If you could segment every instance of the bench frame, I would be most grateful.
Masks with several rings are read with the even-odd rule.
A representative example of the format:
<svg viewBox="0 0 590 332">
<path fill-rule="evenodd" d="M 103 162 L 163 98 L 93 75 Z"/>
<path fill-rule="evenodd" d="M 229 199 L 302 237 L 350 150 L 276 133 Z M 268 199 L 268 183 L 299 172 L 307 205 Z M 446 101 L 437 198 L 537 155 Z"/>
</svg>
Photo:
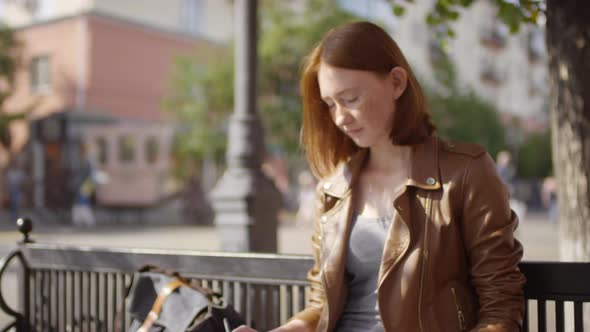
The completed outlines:
<svg viewBox="0 0 590 332">
<path fill-rule="evenodd" d="M 124 331 L 130 318 L 125 316 L 124 304 L 125 290 L 134 271 L 147 264 L 176 270 L 187 276 L 199 279 L 203 285 L 223 294 L 225 300 L 235 306 L 244 316 L 248 322 L 261 330 L 266 330 L 283 323 L 292 315 L 302 309 L 306 303 L 309 286 L 305 275 L 313 263 L 311 256 L 140 249 L 108 248 L 29 243 L 22 243 L 0 262 L 0 286 L 7 267 L 18 268 L 18 310 L 7 305 L 0 288 L 0 309 L 14 319 L 5 326 L 0 325 L 0 332 L 67 331 L 93 332 Z M 563 331 L 568 317 L 573 318 L 576 332 L 583 331 L 583 303 L 590 301 L 590 263 L 540 262 L 522 262 L 520 268 L 527 278 L 525 290 L 527 318 L 532 302 L 536 304 L 536 323 L 538 331 L 547 331 L 548 303 L 554 301 L 555 331 Z M 525 321 L 524 331 L 531 331 L 528 317 Z M 567 302 L 573 302 L 573 315 L 567 309 Z M 119 320 L 126 323 L 118 329 L 113 322 Z"/>
</svg>

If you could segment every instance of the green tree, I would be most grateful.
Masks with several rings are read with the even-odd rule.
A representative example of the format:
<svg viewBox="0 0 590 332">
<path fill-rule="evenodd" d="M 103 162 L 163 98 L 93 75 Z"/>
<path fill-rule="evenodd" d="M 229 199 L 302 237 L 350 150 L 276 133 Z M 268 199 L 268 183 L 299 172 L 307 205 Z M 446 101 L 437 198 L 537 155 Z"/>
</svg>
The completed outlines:
<svg viewBox="0 0 590 332">
<path fill-rule="evenodd" d="M 537 0 L 489 0 L 498 7 L 497 17 L 505 24 L 509 27 L 511 32 L 518 32 L 522 24 L 537 24 L 539 18 L 545 14 L 545 1 Z M 438 27 L 437 32 L 440 37 L 447 37 L 454 38 L 456 34 L 451 24 L 460 18 L 460 10 L 471 6 L 477 0 L 435 0 L 433 9 L 426 16 L 426 22 L 430 25 Z M 410 4 L 415 0 L 388 0 L 392 5 L 393 13 L 399 16 L 404 15 L 406 9 L 403 2 Z"/>
<path fill-rule="evenodd" d="M 267 137 L 270 144 L 278 146 L 292 156 L 299 150 L 299 133 L 301 125 L 301 103 L 298 88 L 301 61 L 328 30 L 340 24 L 358 19 L 357 17 L 339 8 L 336 0 L 306 0 L 303 13 L 296 13 L 289 2 L 281 1 L 263 1 L 261 20 L 262 24 L 259 56 L 260 60 L 260 94 L 261 116 L 268 131 Z"/>
<path fill-rule="evenodd" d="M 32 103 L 28 108 L 14 112 L 8 113 L 5 107 L 5 102 L 14 93 L 16 72 L 21 64 L 21 57 L 22 45 L 18 40 L 13 30 L 5 26 L 0 25 L 0 143 L 6 151 L 10 151 L 11 142 L 10 131 L 10 124 L 15 121 L 24 119 L 36 103 Z"/>
<path fill-rule="evenodd" d="M 225 149 L 226 141 L 225 137 L 227 116 L 231 113 L 233 105 L 233 59 L 230 52 L 216 50 L 211 54 L 202 54 L 191 57 L 182 56 L 177 58 L 174 64 L 171 79 L 171 92 L 162 103 L 164 107 L 179 124 L 179 130 L 174 142 L 173 153 L 176 160 L 175 167 L 176 176 L 181 179 L 186 179 L 194 174 L 194 165 L 208 158 L 213 160 L 220 159 Z"/>
<path fill-rule="evenodd" d="M 500 122 L 496 108 L 491 104 L 485 101 L 473 92 L 461 93 L 455 92 L 449 96 L 429 93 L 428 99 L 432 112 L 433 120 L 437 127 L 439 136 L 455 140 L 472 142 L 480 144 L 486 147 L 491 155 L 494 156 L 501 150 L 506 148 L 504 137 L 504 128 Z"/>
<path fill-rule="evenodd" d="M 517 164 L 518 174 L 524 178 L 543 178 L 552 174 L 551 145 L 551 140 L 550 131 L 540 133 L 535 133 L 527 135 L 519 149 Z"/>
<path fill-rule="evenodd" d="M 329 29 L 344 22 L 356 19 L 352 14 L 339 9 L 336 0 L 305 0 L 302 13 L 290 1 L 261 1 L 259 55 L 258 67 L 259 73 L 259 107 L 262 120 L 266 130 L 268 144 L 286 152 L 292 161 L 300 160 L 299 147 L 299 132 L 301 124 L 301 105 L 298 90 L 298 81 L 301 62 L 303 58 Z M 163 103 L 173 116 L 183 124 L 185 128 L 180 134 L 175 155 L 180 160 L 202 159 L 204 155 L 211 153 L 222 155 L 225 148 L 225 120 L 232 110 L 233 104 L 233 58 L 229 49 L 223 52 L 226 56 L 217 57 L 214 61 L 200 57 L 181 57 L 176 61 L 172 78 L 172 93 Z"/>
<path fill-rule="evenodd" d="M 432 62 L 434 77 L 437 83 L 437 87 L 425 87 L 433 121 L 437 127 L 437 133 L 442 137 L 453 140 L 473 142 L 485 146 L 492 156 L 496 155 L 499 151 L 506 148 L 504 128 L 501 123 L 497 109 L 490 103 L 478 96 L 475 92 L 459 88 L 455 65 L 447 53 L 440 49 L 436 57 Z"/>
</svg>

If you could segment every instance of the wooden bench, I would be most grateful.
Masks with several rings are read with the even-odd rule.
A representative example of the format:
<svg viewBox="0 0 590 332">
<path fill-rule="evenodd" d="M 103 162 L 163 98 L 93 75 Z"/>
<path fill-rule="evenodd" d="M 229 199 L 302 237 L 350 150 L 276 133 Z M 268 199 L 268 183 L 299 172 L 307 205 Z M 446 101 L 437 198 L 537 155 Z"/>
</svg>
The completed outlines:
<svg viewBox="0 0 590 332">
<path fill-rule="evenodd" d="M 282 323 L 304 307 L 309 286 L 306 280 L 306 272 L 313 263 L 310 256 L 138 249 L 104 248 L 32 243 L 23 242 L 0 262 L 0 285 L 9 264 L 18 274 L 18 308 L 13 308 L 7 304 L 0 288 L 0 309 L 13 319 L 9 322 L 0 322 L 0 331 L 34 332 L 106 332 L 115 331 L 114 321 L 118 311 L 124 313 L 124 291 L 133 272 L 146 263 L 177 270 L 186 275 L 200 279 L 203 285 L 219 292 L 243 314 L 245 319 L 263 332 Z M 575 331 L 583 331 L 584 319 L 588 325 L 589 316 L 584 318 L 583 303 L 590 302 L 590 263 L 523 262 L 520 266 L 528 281 L 525 290 L 527 300 L 527 318 L 524 331 L 564 331 L 564 324 L 568 319 L 575 323 Z M 128 323 L 129 317 L 122 315 L 122 320 Z M 551 315 L 551 326 L 546 322 Z"/>
</svg>

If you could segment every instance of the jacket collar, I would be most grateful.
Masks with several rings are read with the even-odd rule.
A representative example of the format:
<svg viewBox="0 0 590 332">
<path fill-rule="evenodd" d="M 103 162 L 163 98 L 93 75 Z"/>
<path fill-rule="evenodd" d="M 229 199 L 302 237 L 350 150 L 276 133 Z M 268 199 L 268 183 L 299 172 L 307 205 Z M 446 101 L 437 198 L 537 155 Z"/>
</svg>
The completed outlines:
<svg viewBox="0 0 590 332">
<path fill-rule="evenodd" d="M 406 182 L 406 186 L 412 186 L 428 190 L 435 190 L 440 188 L 441 184 L 439 170 L 439 148 L 438 150 L 439 138 L 432 136 L 427 138 L 424 142 L 412 146 L 410 164 L 410 172 Z M 323 191 L 327 194 L 334 197 L 341 198 L 347 194 L 358 177 L 368 155 L 368 149 L 361 149 L 346 162 L 340 163 L 332 173 L 323 180 L 322 187 Z"/>
</svg>

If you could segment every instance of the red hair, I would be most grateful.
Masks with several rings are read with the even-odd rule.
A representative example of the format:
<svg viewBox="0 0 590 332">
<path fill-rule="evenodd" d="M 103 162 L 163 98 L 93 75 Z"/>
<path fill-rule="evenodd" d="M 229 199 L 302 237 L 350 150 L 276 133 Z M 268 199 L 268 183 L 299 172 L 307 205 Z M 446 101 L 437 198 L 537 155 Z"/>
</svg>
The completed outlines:
<svg viewBox="0 0 590 332">
<path fill-rule="evenodd" d="M 392 143 L 398 145 L 413 145 L 421 142 L 435 131 L 435 127 L 431 122 L 424 93 L 399 47 L 386 31 L 374 24 L 367 22 L 356 22 L 342 25 L 329 31 L 320 42 L 305 59 L 300 84 L 303 102 L 302 142 L 304 146 L 308 162 L 313 173 L 320 178 L 329 174 L 337 164 L 348 159 L 360 149 L 352 140 L 338 129 L 331 119 L 328 108 L 321 98 L 317 75 L 321 62 L 331 66 L 350 69 L 370 71 L 380 75 L 386 75 L 395 67 L 402 67 L 407 73 L 407 87 L 396 103 L 396 111 L 390 136 Z"/>
</svg>

